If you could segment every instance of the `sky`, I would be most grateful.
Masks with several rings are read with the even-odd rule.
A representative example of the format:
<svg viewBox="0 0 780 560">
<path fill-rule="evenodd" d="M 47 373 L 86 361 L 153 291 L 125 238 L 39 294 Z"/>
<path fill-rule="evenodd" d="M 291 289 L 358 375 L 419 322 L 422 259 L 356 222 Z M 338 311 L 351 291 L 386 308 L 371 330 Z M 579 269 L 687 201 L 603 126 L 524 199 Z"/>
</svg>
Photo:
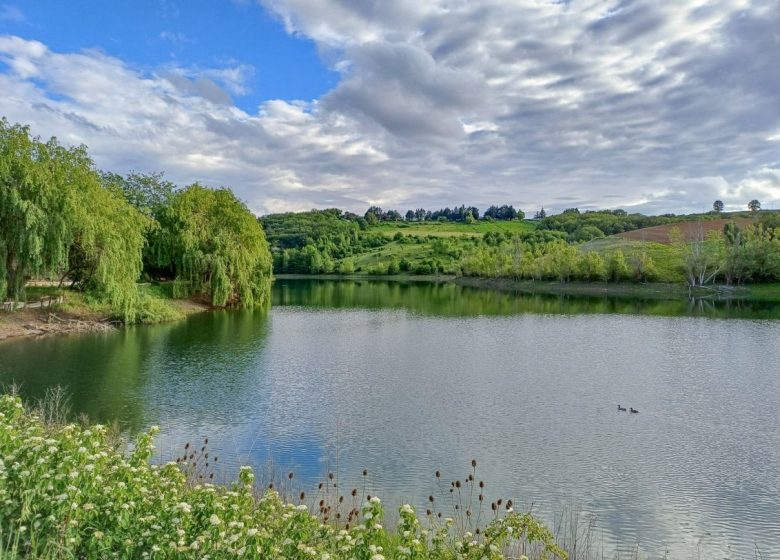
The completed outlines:
<svg viewBox="0 0 780 560">
<path fill-rule="evenodd" d="M 400 210 L 461 205 L 511 204 L 525 211 L 612 208 L 651 213 L 707 211 L 718 198 L 731 210 L 743 209 L 755 197 L 766 208 L 780 208 L 780 2 L 776 0 L 463 0 L 153 0 L 123 1 L 0 0 L 0 116 L 29 125 L 34 134 L 88 147 L 97 167 L 120 173 L 162 171 L 175 183 L 229 186 L 256 214 L 333 207 L 362 212 L 371 204 Z"/>
</svg>

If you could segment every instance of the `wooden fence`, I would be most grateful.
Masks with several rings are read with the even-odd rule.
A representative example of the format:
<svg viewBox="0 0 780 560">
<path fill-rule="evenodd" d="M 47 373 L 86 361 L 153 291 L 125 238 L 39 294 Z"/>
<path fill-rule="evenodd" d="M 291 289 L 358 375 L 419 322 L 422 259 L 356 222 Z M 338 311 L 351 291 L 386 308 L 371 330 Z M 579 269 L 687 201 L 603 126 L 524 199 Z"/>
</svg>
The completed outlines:
<svg viewBox="0 0 780 560">
<path fill-rule="evenodd" d="M 6 301 L 2 303 L 2 309 L 5 311 L 12 311 L 24 308 L 47 308 L 60 303 L 64 302 L 64 296 L 61 295 L 56 297 L 48 296 L 35 301 L 21 302 L 23 301 Z"/>
</svg>

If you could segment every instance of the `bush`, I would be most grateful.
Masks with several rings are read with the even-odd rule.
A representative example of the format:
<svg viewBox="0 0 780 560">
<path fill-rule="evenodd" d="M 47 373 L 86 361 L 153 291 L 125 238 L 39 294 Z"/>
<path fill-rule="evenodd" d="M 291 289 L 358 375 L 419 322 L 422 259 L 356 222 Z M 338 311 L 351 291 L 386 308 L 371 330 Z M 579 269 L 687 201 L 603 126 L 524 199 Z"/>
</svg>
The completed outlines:
<svg viewBox="0 0 780 560">
<path fill-rule="evenodd" d="M 12 558 L 77 558 L 232 559 L 236 557 L 345 560 L 436 559 L 504 559 L 501 551 L 513 538 L 536 544 L 545 558 L 550 554 L 565 558 L 565 553 L 554 544 L 552 534 L 531 515 L 511 512 L 492 521 L 477 538 L 467 532 L 460 538 L 452 534 L 450 522 L 432 525 L 431 530 L 424 529 L 411 505 L 401 506 L 397 531 L 388 531 L 382 524 L 384 511 L 379 498 L 370 498 L 357 510 L 352 528 L 327 523 L 310 513 L 305 505 L 286 504 L 274 490 L 257 494 L 252 469 L 242 466 L 238 480 L 227 488 L 195 482 L 186 476 L 187 462 L 149 465 L 156 427 L 138 437 L 131 454 L 120 453 L 109 443 L 106 427 L 46 424 L 37 415 L 25 410 L 19 398 L 0 395 L 0 556 Z"/>
<path fill-rule="evenodd" d="M 396 257 L 392 257 L 392 258 L 388 264 L 387 269 L 387 274 L 394 275 L 400 273 L 400 262 Z"/>
<path fill-rule="evenodd" d="M 414 270 L 414 273 L 418 275 L 428 275 L 434 272 L 431 266 L 428 262 L 422 262 L 417 265 Z"/>
<path fill-rule="evenodd" d="M 151 324 L 167 322 L 183 319 L 185 314 L 165 299 L 148 294 L 143 294 L 139 297 L 136 309 L 136 322 L 143 324 Z"/>
<path fill-rule="evenodd" d="M 341 274 L 353 274 L 355 271 L 355 266 L 354 262 L 350 259 L 346 259 L 341 262 L 338 268 L 338 272 Z"/>
</svg>

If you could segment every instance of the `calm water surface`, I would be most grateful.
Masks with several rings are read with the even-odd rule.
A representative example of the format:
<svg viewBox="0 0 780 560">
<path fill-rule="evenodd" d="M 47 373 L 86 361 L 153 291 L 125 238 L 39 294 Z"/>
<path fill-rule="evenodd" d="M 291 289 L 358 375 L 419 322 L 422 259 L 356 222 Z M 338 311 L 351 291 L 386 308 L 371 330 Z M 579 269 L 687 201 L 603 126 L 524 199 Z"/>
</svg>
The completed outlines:
<svg viewBox="0 0 780 560">
<path fill-rule="evenodd" d="M 433 471 L 441 469 L 445 483 L 468 474 L 472 457 L 478 459 L 478 477 L 488 483 L 488 498 L 511 497 L 520 505 L 530 505 L 551 523 L 562 510 L 574 508 L 595 517 L 600 540 L 624 551 L 637 547 L 649 557 L 694 558 L 757 558 L 780 558 L 780 319 L 778 308 L 665 302 L 630 302 L 513 295 L 462 289 L 455 286 L 283 280 L 276 282 L 271 312 L 210 312 L 173 325 L 128 329 L 121 332 L 0 343 L 0 381 L 20 383 L 27 397 L 39 396 L 51 385 L 67 386 L 74 409 L 100 421 L 116 420 L 131 431 L 156 423 L 162 427 L 161 457 L 168 460 L 182 443 L 206 436 L 228 470 L 240 463 L 251 463 L 261 472 L 294 470 L 301 485 L 313 487 L 329 469 L 337 473 L 343 489 L 356 485 L 395 504 L 408 500 L 421 505 L 428 494 L 447 495 L 437 484 Z M 640 409 L 638 416 L 616 411 L 616 403 Z"/>
</svg>

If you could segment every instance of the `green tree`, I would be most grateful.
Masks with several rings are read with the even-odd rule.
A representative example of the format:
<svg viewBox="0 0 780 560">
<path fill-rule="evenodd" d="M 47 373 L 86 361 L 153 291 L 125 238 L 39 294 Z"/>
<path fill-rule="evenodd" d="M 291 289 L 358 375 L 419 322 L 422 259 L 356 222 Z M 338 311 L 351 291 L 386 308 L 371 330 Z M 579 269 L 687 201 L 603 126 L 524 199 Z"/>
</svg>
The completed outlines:
<svg viewBox="0 0 780 560">
<path fill-rule="evenodd" d="M 606 264 L 603 258 L 598 252 L 592 251 L 587 251 L 582 257 L 579 262 L 579 276 L 586 281 L 606 280 L 607 270 Z"/>
<path fill-rule="evenodd" d="M 397 257 L 393 256 L 388 264 L 387 274 L 394 275 L 400 273 L 400 262 Z"/>
<path fill-rule="evenodd" d="M 47 142 L 31 136 L 28 127 L 9 124 L 4 118 L 0 123 L 0 297 L 22 298 L 27 277 L 33 275 L 75 277 L 81 287 L 90 289 L 107 298 L 127 320 L 132 320 L 138 295 L 136 283 L 141 271 L 141 253 L 144 243 L 144 232 L 150 222 L 129 205 L 118 192 L 102 183 L 84 146 L 67 148 L 62 146 L 53 138 Z"/>
<path fill-rule="evenodd" d="M 341 274 L 353 274 L 355 271 L 355 265 L 353 259 L 345 259 L 339 264 L 338 271 Z"/>
<path fill-rule="evenodd" d="M 657 276 L 657 272 L 655 264 L 652 258 L 644 251 L 635 251 L 630 258 L 630 263 L 634 279 L 638 282 L 648 282 L 654 280 Z"/>
<path fill-rule="evenodd" d="M 169 245 L 173 259 L 177 280 L 186 284 L 190 293 L 206 298 L 215 306 L 238 304 L 246 307 L 264 304 L 269 301 L 271 280 L 271 257 L 263 229 L 245 205 L 235 197 L 229 189 L 209 189 L 194 183 L 175 194 L 162 219 L 163 237 Z"/>
<path fill-rule="evenodd" d="M 724 203 L 720 200 L 715 200 L 713 204 L 713 211 L 718 214 L 722 213 L 724 209 Z"/>
<path fill-rule="evenodd" d="M 615 282 L 619 282 L 628 278 L 630 271 L 623 252 L 619 248 L 609 255 L 607 270 L 607 276 L 610 281 Z"/>
<path fill-rule="evenodd" d="M 679 228 L 675 227 L 670 230 L 670 240 L 678 249 L 683 259 L 683 269 L 689 286 L 703 286 L 713 281 L 720 273 L 725 263 L 726 249 L 725 241 L 722 234 L 718 231 L 710 231 L 705 234 L 703 227 L 694 233 L 690 239 L 686 239 L 682 234 Z"/>
<path fill-rule="evenodd" d="M 758 200 L 754 199 L 748 203 L 748 209 L 752 212 L 757 212 L 761 209 L 761 204 Z"/>
</svg>

